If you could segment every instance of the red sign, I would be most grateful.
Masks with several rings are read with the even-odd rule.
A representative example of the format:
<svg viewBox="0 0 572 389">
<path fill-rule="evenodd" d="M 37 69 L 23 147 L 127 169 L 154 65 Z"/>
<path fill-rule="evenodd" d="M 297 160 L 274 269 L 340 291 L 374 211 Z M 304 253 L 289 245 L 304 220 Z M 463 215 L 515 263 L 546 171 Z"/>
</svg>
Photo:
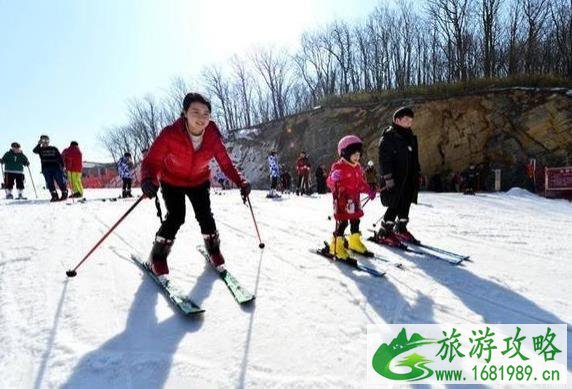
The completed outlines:
<svg viewBox="0 0 572 389">
<path fill-rule="evenodd" d="M 560 168 L 545 168 L 545 178 L 546 190 L 572 190 L 572 167 L 564 167 Z"/>
</svg>

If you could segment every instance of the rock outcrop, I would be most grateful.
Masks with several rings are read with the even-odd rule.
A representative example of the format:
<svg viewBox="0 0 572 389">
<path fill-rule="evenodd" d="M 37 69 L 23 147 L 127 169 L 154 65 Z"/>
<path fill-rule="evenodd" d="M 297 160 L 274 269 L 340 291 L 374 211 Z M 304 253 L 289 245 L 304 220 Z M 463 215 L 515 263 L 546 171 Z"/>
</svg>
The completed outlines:
<svg viewBox="0 0 572 389">
<path fill-rule="evenodd" d="M 305 150 L 309 155 L 314 167 L 322 163 L 328 168 L 337 157 L 336 150 L 337 142 L 342 136 L 352 133 L 361 137 L 365 143 L 365 153 L 362 162 L 373 160 L 377 166 L 377 146 L 381 131 L 390 123 L 393 111 L 403 105 L 412 105 L 416 114 L 413 128 L 419 139 L 421 167 L 424 175 L 447 174 L 465 169 L 472 163 L 491 169 L 496 168 L 502 169 L 502 189 L 523 185 L 526 181 L 525 165 L 529 158 L 536 158 L 540 163 L 550 166 L 572 164 L 572 92 L 564 88 L 539 89 L 535 88 L 512 88 L 504 90 L 490 90 L 457 97 L 429 99 L 396 99 L 370 104 L 321 107 L 282 119 L 263 124 L 254 129 L 239 130 L 232 132 L 228 143 L 235 159 L 256 186 L 266 186 L 268 171 L 266 162 L 267 152 L 273 148 L 277 149 L 280 160 L 293 172 L 294 163 L 300 151 Z"/>
</svg>

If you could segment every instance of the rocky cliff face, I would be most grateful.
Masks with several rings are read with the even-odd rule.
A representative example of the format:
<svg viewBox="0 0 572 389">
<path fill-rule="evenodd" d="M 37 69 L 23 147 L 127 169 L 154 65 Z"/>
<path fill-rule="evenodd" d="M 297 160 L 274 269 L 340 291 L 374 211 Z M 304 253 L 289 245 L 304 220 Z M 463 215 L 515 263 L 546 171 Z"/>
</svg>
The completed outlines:
<svg viewBox="0 0 572 389">
<path fill-rule="evenodd" d="M 491 90 L 464 96 L 438 99 L 397 99 L 366 105 L 322 107 L 261 125 L 254 129 L 236 131 L 232 133 L 228 143 L 234 157 L 250 180 L 257 186 L 268 186 L 267 152 L 273 148 L 277 149 L 281 161 L 293 172 L 294 163 L 300 151 L 305 150 L 310 156 L 313 167 L 323 164 L 328 168 L 337 157 L 337 142 L 342 136 L 353 133 L 361 137 L 365 143 L 365 153 L 362 162 L 373 160 L 377 166 L 377 144 L 382 131 L 391 121 L 392 113 L 401 105 L 410 105 L 415 109 L 416 115 L 413 128 L 419 139 L 421 167 L 424 175 L 446 174 L 466 169 L 471 163 L 483 165 L 488 169 L 502 168 L 503 189 L 524 184 L 526 179 L 524 166 L 530 157 L 548 165 L 572 164 L 572 91 L 562 88 L 543 89 L 529 88 L 513 88 L 509 90 Z"/>
</svg>

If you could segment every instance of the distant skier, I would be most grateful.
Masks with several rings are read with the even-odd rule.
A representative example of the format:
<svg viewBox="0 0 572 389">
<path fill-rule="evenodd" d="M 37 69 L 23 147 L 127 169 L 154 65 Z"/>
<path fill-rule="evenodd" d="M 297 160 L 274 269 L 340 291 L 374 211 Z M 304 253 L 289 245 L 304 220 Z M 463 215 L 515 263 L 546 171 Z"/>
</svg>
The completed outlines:
<svg viewBox="0 0 572 389">
<path fill-rule="evenodd" d="M 464 195 L 475 195 L 477 180 L 479 173 L 476 168 L 475 164 L 470 164 L 469 168 L 463 173 L 464 191 Z"/>
<path fill-rule="evenodd" d="M 29 161 L 22 151 L 19 143 L 13 142 L 9 151 L 6 152 L 0 160 L 0 163 L 5 166 L 3 179 L 5 184 L 4 188 L 6 192 L 6 199 L 13 199 L 13 188 L 15 182 L 18 193 L 17 199 L 24 199 L 23 195 L 25 178 L 24 173 L 24 166 L 29 166 Z"/>
<path fill-rule="evenodd" d="M 332 193 L 334 201 L 334 215 L 336 222 L 336 228 L 329 246 L 330 254 L 340 259 L 348 259 L 349 255 L 346 249 L 344 235 L 346 227 L 350 224 L 350 234 L 347 247 L 351 250 L 362 254 L 368 251 L 361 239 L 361 234 L 359 229 L 360 219 L 364 214 L 361 208 L 360 193 L 367 193 L 372 201 L 377 193 L 367 185 L 362 168 L 359 162 L 363 148 L 361 139 L 353 135 L 349 135 L 342 138 L 338 144 L 338 153 L 341 158 L 332 165 L 327 181 L 328 186 Z"/>
<path fill-rule="evenodd" d="M 265 197 L 272 198 L 280 197 L 276 190 L 278 185 L 278 181 L 280 177 L 280 166 L 276 154 L 276 150 L 271 150 L 268 156 L 268 165 L 270 174 L 271 184 L 270 192 Z"/>
<path fill-rule="evenodd" d="M 32 151 L 40 156 L 42 171 L 46 182 L 46 186 L 50 192 L 52 202 L 67 199 L 68 195 L 63 169 L 64 163 L 61 155 L 59 151 L 56 147 L 50 145 L 50 138 L 46 135 L 42 135 L 39 140 L 37 145 Z M 54 182 L 56 182 L 61 191 L 61 197 L 59 197 Z"/>
<path fill-rule="evenodd" d="M 327 174 L 324 166 L 323 165 L 319 165 L 316 170 L 315 172 L 316 184 L 317 192 L 320 194 L 324 194 L 327 192 L 327 188 L 326 184 Z"/>
<path fill-rule="evenodd" d="M 133 197 L 131 191 L 132 184 L 134 175 L 134 165 L 131 153 L 125 152 L 122 158 L 118 162 L 118 169 L 119 175 L 122 180 L 122 198 Z"/>
<path fill-rule="evenodd" d="M 221 135 L 215 123 L 211 119 L 211 103 L 198 93 L 188 93 L 183 100 L 183 110 L 179 119 L 163 129 L 144 159 L 141 167 L 142 181 L 141 188 L 145 196 L 152 198 L 156 195 L 160 184 L 167 211 L 166 218 L 157 232 L 153 247 L 148 260 L 151 270 L 157 275 L 169 274 L 167 259 L 179 228 L 185 222 L 185 198 L 189 197 L 204 240 L 211 264 L 220 271 L 224 268 L 224 258 L 220 250 L 220 240 L 211 208 L 209 192 L 210 184 L 210 175 L 209 162 L 214 158 L 222 170 L 239 188 L 244 201 L 250 192 L 250 184 L 239 173 L 231 160 L 223 143 Z"/>
<path fill-rule="evenodd" d="M 365 170 L 365 173 L 366 181 L 372 190 L 376 191 L 378 187 L 378 174 L 376 168 L 375 170 L 374 162 L 370 160 L 369 162 L 368 160 L 367 166 Z"/>
<path fill-rule="evenodd" d="M 286 168 L 282 163 L 281 168 L 281 179 L 282 191 L 285 193 L 290 193 L 291 191 L 291 183 L 292 179 L 290 174 Z"/>
<path fill-rule="evenodd" d="M 296 192 L 297 195 L 304 194 L 310 194 L 309 185 L 310 168 L 311 168 L 310 164 L 305 152 L 303 150 L 296 162 L 296 170 L 298 181 Z"/>
<path fill-rule="evenodd" d="M 83 197 L 82 172 L 83 168 L 82 161 L 82 154 L 76 141 L 72 141 L 69 147 L 62 151 L 62 156 L 67 173 L 68 180 L 72 190 L 71 198 L 79 198 Z"/>
<path fill-rule="evenodd" d="M 393 114 L 393 124 L 383 131 L 379 144 L 379 159 L 381 179 L 380 188 L 380 195 L 382 204 L 388 207 L 383 218 L 382 224 L 377 236 L 380 242 L 386 244 L 394 246 L 399 245 L 400 241 L 409 242 L 418 242 L 407 228 L 411 203 L 417 203 L 420 169 L 418 154 L 418 145 L 417 138 L 411 130 L 414 114 L 411 108 L 401 107 Z"/>
</svg>

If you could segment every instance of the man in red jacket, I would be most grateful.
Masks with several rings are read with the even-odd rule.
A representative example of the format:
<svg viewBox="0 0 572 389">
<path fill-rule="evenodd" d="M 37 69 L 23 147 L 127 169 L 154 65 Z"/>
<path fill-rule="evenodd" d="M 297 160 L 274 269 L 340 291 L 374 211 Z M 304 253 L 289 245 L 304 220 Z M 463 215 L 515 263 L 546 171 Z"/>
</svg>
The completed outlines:
<svg viewBox="0 0 572 389">
<path fill-rule="evenodd" d="M 228 178 L 232 180 L 241 190 L 241 194 L 244 200 L 250 193 L 250 183 L 240 175 L 230 158 L 222 141 L 222 137 L 215 123 L 210 120 L 211 108 L 210 102 L 198 93 L 189 93 L 184 98 L 182 116 L 172 124 L 164 128 L 149 150 L 142 163 L 141 172 L 142 181 L 141 188 L 145 196 L 152 198 L 156 195 L 160 185 L 167 210 L 167 217 L 157 232 L 154 244 L 148 261 L 151 269 L 157 276 L 168 274 L 167 259 L 179 228 L 185 222 L 185 196 L 189 198 L 202 233 L 211 264 L 220 271 L 224 268 L 224 258 L 221 253 L 219 236 L 211 210 L 209 193 L 210 185 L 210 175 L 209 162 L 214 158 Z"/>
<path fill-rule="evenodd" d="M 70 185 L 73 193 L 70 197 L 75 198 L 79 198 L 83 197 L 82 172 L 82 154 L 76 141 L 72 141 L 69 147 L 62 151 L 62 156 Z"/>
</svg>

